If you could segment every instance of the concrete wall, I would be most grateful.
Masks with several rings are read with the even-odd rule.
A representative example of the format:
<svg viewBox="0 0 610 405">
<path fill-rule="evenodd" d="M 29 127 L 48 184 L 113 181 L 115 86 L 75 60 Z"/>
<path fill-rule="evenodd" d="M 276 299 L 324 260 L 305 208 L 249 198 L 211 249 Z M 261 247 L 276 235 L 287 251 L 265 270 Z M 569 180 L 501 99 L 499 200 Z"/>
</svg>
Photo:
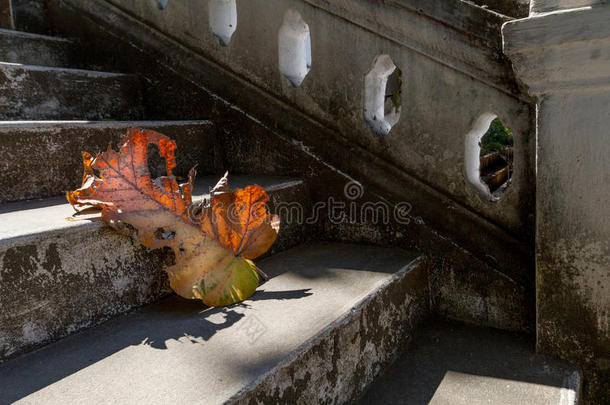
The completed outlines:
<svg viewBox="0 0 610 405">
<path fill-rule="evenodd" d="M 585 393 L 592 403 L 606 403 L 610 389 L 610 207 L 610 37 L 610 5 L 590 9 L 565 11 L 507 23 L 504 28 L 505 50 L 512 59 L 519 77 L 528 85 L 532 94 L 538 97 L 537 198 L 536 262 L 537 298 L 537 344 L 539 349 L 583 364 L 585 373 Z"/>
</svg>

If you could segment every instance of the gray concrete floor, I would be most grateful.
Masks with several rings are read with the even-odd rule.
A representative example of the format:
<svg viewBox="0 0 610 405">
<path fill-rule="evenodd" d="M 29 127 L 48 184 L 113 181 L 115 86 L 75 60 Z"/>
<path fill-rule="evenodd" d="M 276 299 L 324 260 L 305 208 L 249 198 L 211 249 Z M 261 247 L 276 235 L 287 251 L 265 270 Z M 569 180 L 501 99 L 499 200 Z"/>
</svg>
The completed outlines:
<svg viewBox="0 0 610 405">
<path fill-rule="evenodd" d="M 533 339 L 524 335 L 439 321 L 434 321 L 421 328 L 404 354 L 374 383 L 357 404 L 488 404 L 560 404 L 565 405 L 574 403 L 579 379 L 578 372 L 568 364 L 535 353 Z"/>
</svg>

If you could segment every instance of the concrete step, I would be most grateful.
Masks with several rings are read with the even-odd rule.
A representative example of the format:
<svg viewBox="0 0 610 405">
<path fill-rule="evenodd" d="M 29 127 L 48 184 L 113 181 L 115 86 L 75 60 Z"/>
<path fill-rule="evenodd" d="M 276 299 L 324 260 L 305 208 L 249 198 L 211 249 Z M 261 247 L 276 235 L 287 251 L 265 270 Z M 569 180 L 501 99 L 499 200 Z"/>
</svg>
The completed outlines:
<svg viewBox="0 0 610 405">
<path fill-rule="evenodd" d="M 173 138 L 178 143 L 176 175 L 186 176 L 191 167 L 198 165 L 198 173 L 215 173 L 214 166 L 214 125 L 208 121 L 134 121 L 122 122 L 52 121 L 48 122 L 34 121 L 0 121 L 0 203 L 5 202 L 62 195 L 68 190 L 79 187 L 82 177 L 82 166 L 81 151 L 88 151 L 93 154 L 105 150 L 110 142 L 116 146 L 129 127 L 138 127 L 155 130 Z"/>
<path fill-rule="evenodd" d="M 25 351 L 78 330 L 95 324 L 137 306 L 154 301 L 170 292 L 163 266 L 174 257 L 165 250 L 149 251 L 130 238 L 118 234 L 101 222 L 64 220 L 74 212 L 63 197 L 2 204 L 0 208 L 0 314 L 0 359 Z M 259 184 L 269 191 L 271 201 L 270 208 L 273 212 L 281 201 L 297 203 L 306 210 L 310 204 L 308 187 L 300 180 L 280 177 L 230 176 L 230 185 L 236 188 L 251 184 Z M 287 220 L 287 213 L 280 213 L 283 225 L 273 250 L 278 251 L 303 242 L 305 224 Z M 196 201 L 207 196 L 210 187 L 216 183 L 220 176 L 199 178 L 194 195 Z"/>
<path fill-rule="evenodd" d="M 141 119 L 143 115 L 141 87 L 141 82 L 138 76 L 94 71 L 5 63 L 0 63 L 0 120 L 66 120 L 75 119 L 98 120 L 104 119 L 125 120 Z"/>
<path fill-rule="evenodd" d="M 533 339 L 519 334 L 437 321 L 433 321 L 419 329 L 407 350 L 371 387 L 357 404 L 364 405 L 380 403 L 390 405 L 396 404 L 475 405 L 491 404 L 516 405 L 528 404 L 535 405 L 576 405 L 580 386 L 580 379 L 578 369 L 563 362 L 535 353 Z"/>
<path fill-rule="evenodd" d="M 253 297 L 242 304 L 224 308 L 204 310 L 200 305 L 174 296 L 0 365 L 0 402 L 29 404 L 104 403 L 144 403 L 148 404 L 193 403 L 207 404 L 232 403 L 246 404 L 251 403 L 343 403 L 351 398 L 370 382 L 382 365 L 395 355 L 398 347 L 406 342 L 414 327 L 427 312 L 426 273 L 416 253 L 398 249 L 323 242 L 314 242 L 276 255 L 259 263 L 262 269 L 275 277 L 261 286 Z"/>
<path fill-rule="evenodd" d="M 0 62 L 5 62 L 29 65 L 34 65 L 56 67 L 75 67 L 77 48 L 76 44 L 72 40 L 56 37 L 34 34 L 11 30 L 0 29 Z"/>
</svg>

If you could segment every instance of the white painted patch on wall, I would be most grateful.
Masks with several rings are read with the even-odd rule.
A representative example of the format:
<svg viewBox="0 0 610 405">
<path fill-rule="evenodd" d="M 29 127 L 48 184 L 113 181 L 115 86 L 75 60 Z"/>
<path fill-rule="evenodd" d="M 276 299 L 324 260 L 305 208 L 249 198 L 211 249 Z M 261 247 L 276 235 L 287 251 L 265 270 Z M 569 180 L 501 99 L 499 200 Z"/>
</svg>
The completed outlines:
<svg viewBox="0 0 610 405">
<path fill-rule="evenodd" d="M 218 38 L 219 42 L 222 46 L 228 46 L 232 36 L 236 30 L 237 26 L 237 11 L 236 0 L 208 0 L 208 11 L 210 31 Z"/>
<path fill-rule="evenodd" d="M 364 118 L 375 134 L 379 136 L 384 136 L 388 135 L 393 126 L 399 121 L 401 109 L 402 75 L 401 71 L 396 66 L 389 55 L 383 54 L 376 57 L 372 69 L 365 75 L 364 92 Z"/>
<path fill-rule="evenodd" d="M 491 193 L 489 187 L 480 179 L 480 143 L 482 138 L 488 130 L 492 121 L 498 116 L 492 113 L 484 113 L 476 120 L 471 131 L 466 134 L 465 139 L 465 169 L 467 181 L 479 194 L 484 200 L 494 201 L 498 200 Z"/>
<path fill-rule="evenodd" d="M 283 22 L 278 34 L 279 67 L 280 71 L 290 82 L 295 87 L 299 87 L 309 72 L 312 64 L 311 45 L 311 40 L 309 26 L 303 19 L 299 12 L 290 8 L 284 15 Z"/>
</svg>

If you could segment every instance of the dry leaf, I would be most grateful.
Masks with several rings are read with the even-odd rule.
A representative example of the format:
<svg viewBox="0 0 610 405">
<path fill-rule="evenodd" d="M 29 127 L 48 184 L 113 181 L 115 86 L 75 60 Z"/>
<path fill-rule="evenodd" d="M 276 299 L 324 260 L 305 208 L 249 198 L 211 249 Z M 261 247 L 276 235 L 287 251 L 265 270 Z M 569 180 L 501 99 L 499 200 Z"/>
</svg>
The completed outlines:
<svg viewBox="0 0 610 405">
<path fill-rule="evenodd" d="M 253 294 L 258 285 L 257 268 L 251 260 L 263 254 L 275 241 L 279 228 L 279 218 L 267 212 L 267 193 L 259 186 L 255 185 L 233 191 L 229 188 L 226 174 L 212 191 L 210 201 L 194 208 L 191 195 L 196 170 L 192 169 L 187 183 L 179 185 L 172 173 L 176 166 L 175 157 L 176 144 L 169 138 L 157 132 L 133 128 L 129 130 L 118 153 L 110 148 L 93 159 L 83 152 L 84 174 L 81 188 L 67 194 L 68 201 L 78 210 L 94 207 L 101 209 L 101 218 L 119 232 L 131 234 L 145 246 L 152 249 L 168 247 L 174 251 L 176 259 L 174 265 L 167 268 L 171 287 L 178 294 L 188 299 L 199 298 L 208 306 L 223 306 L 244 300 Z M 147 148 L 148 144 L 156 144 L 167 165 L 167 176 L 151 179 L 147 162 Z"/>
</svg>

